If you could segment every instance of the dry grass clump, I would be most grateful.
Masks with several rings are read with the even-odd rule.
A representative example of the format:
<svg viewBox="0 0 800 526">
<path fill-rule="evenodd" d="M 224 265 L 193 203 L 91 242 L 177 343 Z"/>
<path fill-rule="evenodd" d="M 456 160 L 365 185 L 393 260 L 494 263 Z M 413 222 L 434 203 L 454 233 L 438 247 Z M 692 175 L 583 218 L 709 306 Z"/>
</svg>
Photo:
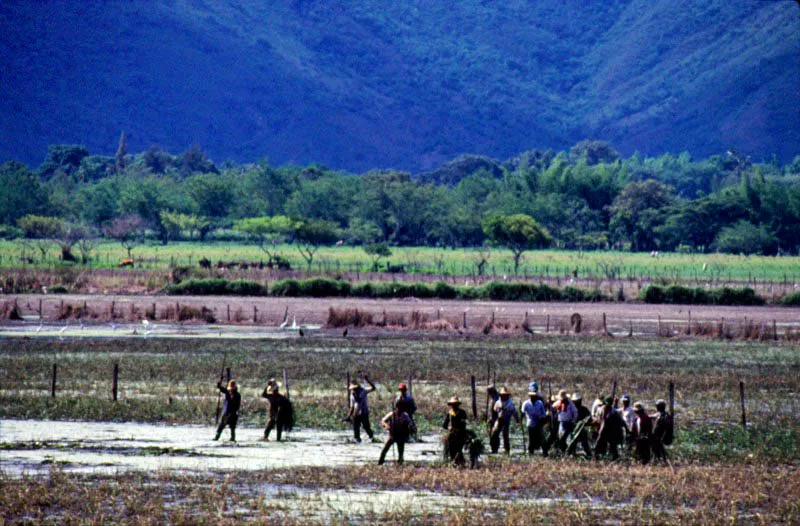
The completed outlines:
<svg viewBox="0 0 800 526">
<path fill-rule="evenodd" d="M 19 307 L 17 301 L 13 300 L 14 301 L 4 301 L 0 306 L 0 319 L 4 319 L 16 321 L 19 321 L 23 319 L 20 313 Z"/>
<path fill-rule="evenodd" d="M 364 327 L 374 325 L 372 314 L 357 308 L 345 308 L 345 309 L 330 307 L 328 313 L 328 318 L 325 325 L 329 328 L 356 327 Z"/>
<path fill-rule="evenodd" d="M 63 320 L 96 319 L 100 318 L 100 314 L 95 310 L 89 308 L 86 302 L 82 304 L 74 305 L 66 303 L 62 303 L 59 307 L 56 316 L 56 320 L 63 321 Z"/>
</svg>

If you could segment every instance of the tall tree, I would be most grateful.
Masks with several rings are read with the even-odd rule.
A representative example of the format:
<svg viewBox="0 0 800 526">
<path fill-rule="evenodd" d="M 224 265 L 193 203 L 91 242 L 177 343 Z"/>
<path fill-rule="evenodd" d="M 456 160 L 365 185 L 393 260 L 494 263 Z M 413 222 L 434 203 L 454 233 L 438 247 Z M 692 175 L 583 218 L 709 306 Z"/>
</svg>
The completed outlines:
<svg viewBox="0 0 800 526">
<path fill-rule="evenodd" d="M 514 271 L 517 275 L 520 260 L 524 251 L 548 246 L 551 242 L 551 238 L 549 232 L 531 217 L 524 214 L 516 214 L 508 216 L 489 216 L 484 223 L 484 231 L 492 244 L 503 247 L 512 251 L 514 263 Z"/>
</svg>

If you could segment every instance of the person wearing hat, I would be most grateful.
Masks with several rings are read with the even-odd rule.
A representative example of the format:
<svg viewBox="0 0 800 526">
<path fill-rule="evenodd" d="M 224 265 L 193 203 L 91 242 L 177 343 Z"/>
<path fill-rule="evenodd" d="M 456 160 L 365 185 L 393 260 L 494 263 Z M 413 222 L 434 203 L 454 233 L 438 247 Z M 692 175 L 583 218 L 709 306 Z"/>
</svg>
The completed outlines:
<svg viewBox="0 0 800 526">
<path fill-rule="evenodd" d="M 529 383 L 528 390 L 530 392 L 534 392 L 538 394 L 539 390 L 539 384 L 538 382 L 534 380 Z"/>
<path fill-rule="evenodd" d="M 529 390 L 528 395 L 529 399 L 524 402 L 521 407 L 521 411 L 525 418 L 526 428 L 528 435 L 528 454 L 533 455 L 536 450 L 541 447 L 544 457 L 548 457 L 548 448 L 543 435 L 543 429 L 546 419 L 546 410 L 543 401 L 536 390 Z"/>
<path fill-rule="evenodd" d="M 558 428 L 557 435 L 552 430 L 551 435 L 556 441 L 556 447 L 563 453 L 566 451 L 567 441 L 575 426 L 577 421 L 577 409 L 574 403 L 570 400 L 566 390 L 561 389 L 558 394 L 558 399 L 552 406 L 557 413 Z"/>
<path fill-rule="evenodd" d="M 402 408 L 401 404 L 395 404 L 394 409 L 381 420 L 381 425 L 387 430 L 388 435 L 378 461 L 378 465 L 383 465 L 387 453 L 394 443 L 396 444 L 398 456 L 396 464 L 401 465 L 404 461 L 404 446 L 414 431 L 414 425 L 412 420 L 408 414 Z"/>
<path fill-rule="evenodd" d="M 275 379 L 270 379 L 262 394 L 263 398 L 267 399 L 270 404 L 267 423 L 264 434 L 264 440 L 268 441 L 272 429 L 276 429 L 277 437 L 277 441 L 281 441 L 282 433 L 285 430 L 290 430 L 292 426 L 292 409 L 290 401 L 283 395 L 279 393 L 279 384 Z"/>
<path fill-rule="evenodd" d="M 216 385 L 219 391 L 224 395 L 225 399 L 221 419 L 213 440 L 219 440 L 222 432 L 227 425 L 230 429 L 231 435 L 230 439 L 231 443 L 236 441 L 235 437 L 236 425 L 238 421 L 238 414 L 241 404 L 241 396 L 238 390 L 238 386 L 236 381 L 230 380 L 226 387 L 220 381 Z"/>
<path fill-rule="evenodd" d="M 610 395 L 603 399 L 603 407 L 596 422 L 599 426 L 598 436 L 595 445 L 595 455 L 598 459 L 608 453 L 613 461 L 619 458 L 618 446 L 623 442 L 625 425 L 624 421 L 620 413 L 613 405 L 613 399 Z"/>
<path fill-rule="evenodd" d="M 492 449 L 492 453 L 497 453 L 499 449 L 500 436 L 502 433 L 504 450 L 508 456 L 510 453 L 510 441 L 509 432 L 510 424 L 512 417 L 518 424 L 520 420 L 519 415 L 506 387 L 502 387 L 498 392 L 499 398 L 495 403 L 494 410 L 498 415 L 491 430 L 490 444 Z"/>
<path fill-rule="evenodd" d="M 643 404 L 637 401 L 633 407 L 637 418 L 634 422 L 632 434 L 635 446 L 635 452 L 638 459 L 642 464 L 646 464 L 650 461 L 651 455 L 652 420 L 648 415 Z"/>
<path fill-rule="evenodd" d="M 364 379 L 369 385 L 368 389 L 363 388 L 362 386 L 354 382 L 350 384 L 349 388 L 350 394 L 350 405 L 348 414 L 346 419 L 353 422 L 353 428 L 354 438 L 357 443 L 361 443 L 360 430 L 362 426 L 371 441 L 373 438 L 373 432 L 370 426 L 369 415 L 369 409 L 367 399 L 367 395 L 376 390 L 375 386 L 365 374 Z"/>
<path fill-rule="evenodd" d="M 573 445 L 568 453 L 575 454 L 577 448 L 576 444 L 580 444 L 587 458 L 592 458 L 592 450 L 589 441 L 588 430 L 586 426 L 592 419 L 592 414 L 590 410 L 582 404 L 582 395 L 578 392 L 574 392 L 571 399 L 577 410 L 577 422 L 584 422 L 584 424 L 581 428 L 579 434 L 574 438 L 572 443 Z"/>
<path fill-rule="evenodd" d="M 463 466 L 465 462 L 463 451 L 464 446 L 467 440 L 467 413 L 461 407 L 461 402 L 457 396 L 452 396 L 447 403 L 448 407 L 448 411 L 442 426 L 447 432 L 444 438 L 445 454 L 446 459 L 459 466 Z"/>
<path fill-rule="evenodd" d="M 663 399 L 659 399 L 656 403 L 657 414 L 652 419 L 652 425 L 651 450 L 655 460 L 664 462 L 668 461 L 665 446 L 672 443 L 674 430 L 672 416 L 666 412 L 666 403 Z"/>
</svg>

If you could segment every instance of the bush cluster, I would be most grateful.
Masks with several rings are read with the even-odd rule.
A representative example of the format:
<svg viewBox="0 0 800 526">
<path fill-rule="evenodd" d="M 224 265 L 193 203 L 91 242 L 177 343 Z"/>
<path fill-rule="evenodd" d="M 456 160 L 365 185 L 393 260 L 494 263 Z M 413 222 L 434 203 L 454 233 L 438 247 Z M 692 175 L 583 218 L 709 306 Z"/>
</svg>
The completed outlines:
<svg viewBox="0 0 800 526">
<path fill-rule="evenodd" d="M 660 304 L 683 304 L 706 305 L 740 305 L 753 306 L 762 305 L 766 302 L 762 297 L 758 296 L 752 288 L 747 287 L 737 288 L 725 287 L 710 290 L 699 287 L 688 287 L 680 285 L 670 285 L 665 287 L 657 285 L 648 285 L 639 293 L 639 299 L 647 303 Z"/>
<path fill-rule="evenodd" d="M 570 302 L 591 301 L 607 301 L 611 299 L 597 290 L 585 290 L 572 287 L 561 289 L 542 284 L 506 282 L 491 282 L 481 286 L 465 286 L 457 287 L 441 281 L 432 284 L 421 282 L 368 282 L 352 284 L 346 281 L 327 278 L 313 278 L 300 280 L 288 279 L 277 281 L 272 286 L 250 281 L 230 281 L 220 278 L 214 279 L 192 279 L 168 286 L 166 292 L 173 295 L 227 295 L 301 297 L 351 297 L 385 299 L 414 297 L 424 299 L 451 299 L 535 302 L 540 301 L 566 301 Z"/>
<path fill-rule="evenodd" d="M 268 290 L 267 286 L 257 282 L 245 280 L 236 280 L 232 281 L 220 278 L 212 278 L 208 279 L 191 279 L 175 284 L 169 285 L 166 289 L 166 294 L 177 295 L 227 295 L 250 296 L 264 296 L 268 294 Z"/>
<path fill-rule="evenodd" d="M 794 292 L 786 296 L 781 300 L 781 304 L 785 306 L 800 306 L 800 292 Z"/>
</svg>

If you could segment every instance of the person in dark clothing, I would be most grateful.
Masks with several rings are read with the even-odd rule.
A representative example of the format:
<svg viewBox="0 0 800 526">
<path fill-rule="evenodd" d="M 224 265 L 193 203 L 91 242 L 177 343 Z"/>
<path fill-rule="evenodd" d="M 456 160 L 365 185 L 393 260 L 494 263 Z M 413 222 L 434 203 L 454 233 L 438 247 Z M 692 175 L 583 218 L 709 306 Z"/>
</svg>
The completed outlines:
<svg viewBox="0 0 800 526">
<path fill-rule="evenodd" d="M 674 431 L 673 428 L 673 421 L 671 415 L 666 412 L 666 401 L 659 399 L 656 403 L 656 407 L 657 413 L 652 420 L 652 426 L 651 449 L 653 455 L 657 461 L 667 462 L 667 455 L 665 445 L 671 445 Z"/>
<path fill-rule="evenodd" d="M 414 399 L 408 393 L 408 388 L 406 383 L 400 383 L 398 387 L 399 393 L 393 401 L 393 408 L 399 406 L 402 412 L 406 412 L 412 420 L 417 409 Z"/>
<path fill-rule="evenodd" d="M 287 398 L 279 393 L 279 387 L 278 383 L 274 381 L 269 381 L 262 394 L 263 398 L 267 399 L 270 404 L 267 423 L 264 434 L 264 440 L 268 441 L 272 429 L 276 429 L 277 441 L 281 441 L 282 433 L 285 430 L 290 430 L 292 425 L 291 404 Z"/>
<path fill-rule="evenodd" d="M 500 435 L 491 432 L 495 429 L 495 425 L 499 416 L 499 411 L 496 404 L 500 399 L 500 394 L 494 385 L 489 385 L 487 388 L 487 396 L 490 402 L 489 408 L 489 412 L 487 416 L 487 424 L 490 437 L 490 447 L 492 452 L 495 453 L 499 450 L 500 440 Z"/>
<path fill-rule="evenodd" d="M 396 404 L 392 412 L 388 413 L 381 421 L 382 426 L 388 431 L 388 436 L 380 455 L 378 465 L 382 465 L 385 460 L 385 456 L 393 444 L 396 444 L 398 454 L 397 465 L 403 464 L 404 458 L 404 446 L 408 439 L 413 434 L 414 428 L 413 422 L 407 412 L 403 411 L 400 404 Z"/>
<path fill-rule="evenodd" d="M 215 436 L 213 440 L 218 440 L 222 432 L 226 426 L 230 427 L 231 435 L 230 441 L 235 442 L 235 431 L 238 418 L 238 414 L 241 404 L 241 396 L 238 390 L 237 382 L 230 380 L 226 388 L 221 382 L 217 382 L 217 387 L 221 393 L 223 393 L 225 397 L 222 416 Z"/>
<path fill-rule="evenodd" d="M 367 401 L 367 395 L 375 390 L 375 386 L 365 374 L 364 379 L 369 385 L 369 389 L 366 389 L 355 383 L 350 384 L 349 388 L 350 392 L 350 406 L 347 420 L 352 421 L 353 425 L 354 438 L 357 443 L 361 443 L 360 432 L 362 426 L 371 441 L 373 438 L 373 432 L 370 425 L 369 416 L 369 409 Z"/>
<path fill-rule="evenodd" d="M 598 437 L 595 446 L 595 457 L 598 458 L 608 453 L 613 461 L 619 459 L 619 445 L 623 443 L 625 425 L 624 420 L 619 412 L 613 405 L 613 401 L 612 397 L 608 396 L 603 399 L 603 406 L 600 410 L 597 422 L 599 426 Z"/>
<path fill-rule="evenodd" d="M 512 418 L 519 424 L 520 417 L 507 389 L 503 386 L 499 392 L 500 399 L 495 403 L 495 411 L 497 414 L 497 418 L 491 431 L 490 438 L 492 449 L 492 453 L 496 454 L 499 449 L 500 438 L 502 435 L 505 453 L 510 456 L 510 436 L 509 438 L 510 423 Z"/>
<path fill-rule="evenodd" d="M 592 459 L 592 450 L 589 441 L 589 429 L 584 425 L 579 434 L 574 440 L 571 450 L 567 452 L 571 454 L 576 454 L 577 450 L 577 445 L 580 444 L 587 458 Z M 587 425 L 591 420 L 591 412 L 589 408 L 582 405 L 582 395 L 579 393 L 573 393 L 572 398 L 571 398 L 577 410 L 577 423 L 585 422 Z"/>
<path fill-rule="evenodd" d="M 632 432 L 636 456 L 643 465 L 649 463 L 651 455 L 652 420 L 647 414 L 644 407 L 641 403 L 637 402 L 633 405 L 636 416 Z"/>
<path fill-rule="evenodd" d="M 444 438 L 445 454 L 446 459 L 458 466 L 465 466 L 465 458 L 463 453 L 463 449 L 468 437 L 467 428 L 467 413 L 460 407 L 461 403 L 457 396 L 453 396 L 448 402 L 448 411 L 442 426 L 447 432 Z"/>
</svg>

